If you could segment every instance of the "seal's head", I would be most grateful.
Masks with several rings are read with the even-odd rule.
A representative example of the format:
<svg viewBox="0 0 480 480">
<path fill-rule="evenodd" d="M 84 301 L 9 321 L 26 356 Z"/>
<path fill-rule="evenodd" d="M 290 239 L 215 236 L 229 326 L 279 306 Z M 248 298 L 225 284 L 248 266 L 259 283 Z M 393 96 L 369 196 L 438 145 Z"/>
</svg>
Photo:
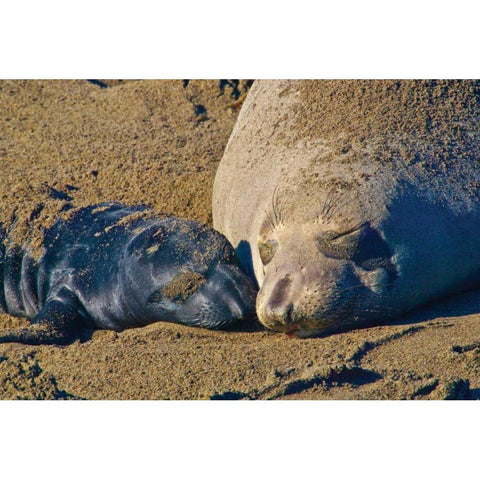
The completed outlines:
<svg viewBox="0 0 480 480">
<path fill-rule="evenodd" d="M 217 170 L 213 192 L 213 225 L 232 242 L 243 265 L 254 275 L 260 287 L 257 303 L 258 318 L 268 327 L 282 331 L 310 334 L 360 323 L 380 323 L 432 301 L 463 290 L 478 288 L 480 256 L 474 243 L 480 222 L 479 141 L 480 83 L 463 81 L 262 81 L 254 83 L 243 105 Z M 265 229 L 262 224 L 269 215 L 276 225 Z"/>
<path fill-rule="evenodd" d="M 257 297 L 256 309 L 260 321 L 268 328 L 302 337 L 315 335 L 344 328 L 359 322 L 364 322 L 373 316 L 390 312 L 384 305 L 397 271 L 392 261 L 392 253 L 377 229 L 369 222 L 345 226 L 315 222 L 308 223 L 280 222 L 275 226 L 268 220 L 260 230 L 257 245 L 259 258 L 261 262 L 261 287 Z"/>
<path fill-rule="evenodd" d="M 241 319 L 254 310 L 255 290 L 253 282 L 239 267 L 233 248 L 224 236 L 212 229 L 193 221 L 170 217 L 166 217 L 142 230 L 132 241 L 127 249 L 126 282 L 129 286 L 129 300 L 132 304 L 131 310 L 139 312 L 141 318 L 146 319 L 149 323 L 161 320 L 208 328 L 220 328 L 225 327 Z"/>
</svg>

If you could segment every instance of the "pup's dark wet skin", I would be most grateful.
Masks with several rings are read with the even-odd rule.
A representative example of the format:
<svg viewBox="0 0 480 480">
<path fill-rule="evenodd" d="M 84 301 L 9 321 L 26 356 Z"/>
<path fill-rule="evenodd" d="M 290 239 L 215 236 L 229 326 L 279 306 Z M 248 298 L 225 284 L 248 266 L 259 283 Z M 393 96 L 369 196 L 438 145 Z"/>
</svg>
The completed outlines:
<svg viewBox="0 0 480 480">
<path fill-rule="evenodd" d="M 232 247 L 223 235 L 199 223 L 170 216 L 155 216 L 146 206 L 125 206 L 115 202 L 70 210 L 44 233 L 42 255 L 36 260 L 27 244 L 22 247 L 12 244 L 4 230 L 0 226 L 0 306 L 5 312 L 15 316 L 30 318 L 31 324 L 27 328 L 0 330 L 0 343 L 17 342 L 28 344 L 66 344 L 77 338 L 82 328 L 121 330 L 126 328 L 140 327 L 160 320 L 213 329 L 226 328 L 248 315 L 254 310 L 255 290 L 253 283 L 239 267 Z"/>
</svg>

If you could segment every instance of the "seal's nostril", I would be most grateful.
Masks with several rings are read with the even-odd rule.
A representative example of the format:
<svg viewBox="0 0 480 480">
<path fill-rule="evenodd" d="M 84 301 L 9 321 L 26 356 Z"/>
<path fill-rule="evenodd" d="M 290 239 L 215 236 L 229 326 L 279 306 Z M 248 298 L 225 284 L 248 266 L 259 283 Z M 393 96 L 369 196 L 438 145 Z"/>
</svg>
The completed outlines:
<svg viewBox="0 0 480 480">
<path fill-rule="evenodd" d="M 281 323 L 288 325 L 292 323 L 293 317 L 293 306 L 291 303 L 284 305 L 280 312 L 277 314 L 280 318 Z"/>
<path fill-rule="evenodd" d="M 273 320 L 275 324 L 280 325 L 288 325 L 292 323 L 293 319 L 293 305 L 290 303 L 286 303 L 282 305 L 267 305 L 267 315 Z"/>
</svg>

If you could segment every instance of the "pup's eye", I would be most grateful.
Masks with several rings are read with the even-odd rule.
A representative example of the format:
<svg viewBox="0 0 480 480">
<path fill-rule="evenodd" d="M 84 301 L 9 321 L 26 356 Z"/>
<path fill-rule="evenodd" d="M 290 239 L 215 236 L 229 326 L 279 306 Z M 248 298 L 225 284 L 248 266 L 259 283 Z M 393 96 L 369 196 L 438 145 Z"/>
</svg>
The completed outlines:
<svg viewBox="0 0 480 480">
<path fill-rule="evenodd" d="M 264 242 L 259 242 L 258 247 L 261 260 L 265 267 L 272 259 L 275 254 L 276 250 L 277 250 L 278 244 L 275 240 L 268 240 Z"/>
</svg>

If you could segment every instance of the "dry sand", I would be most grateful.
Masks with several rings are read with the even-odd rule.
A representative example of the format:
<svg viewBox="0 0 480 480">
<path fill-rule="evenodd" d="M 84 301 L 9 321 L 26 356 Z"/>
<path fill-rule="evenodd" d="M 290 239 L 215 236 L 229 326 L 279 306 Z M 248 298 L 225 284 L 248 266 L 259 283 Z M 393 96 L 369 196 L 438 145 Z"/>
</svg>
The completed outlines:
<svg viewBox="0 0 480 480">
<path fill-rule="evenodd" d="M 0 344 L 0 398 L 5 399 L 353 399 L 411 399 L 480 398 L 480 294 L 469 293 L 426 308 L 394 323 L 318 338 L 302 340 L 267 332 L 252 321 L 231 332 L 216 332 L 163 323 L 117 333 L 106 331 L 85 331 L 83 338 L 66 347 Z M 239 101 L 247 86 L 210 81 L 173 81 L 86 82 L 82 81 L 0 81 L 0 220 L 9 226 L 15 211 L 15 237 L 19 242 L 53 221 L 67 194 L 77 206 L 110 200 L 151 204 L 157 212 L 166 212 L 211 223 L 211 193 L 215 171 L 238 113 Z M 26 320 L 0 314 L 0 328 L 24 325 Z M 42 203 L 44 207 L 33 224 L 30 215 Z"/>
</svg>

